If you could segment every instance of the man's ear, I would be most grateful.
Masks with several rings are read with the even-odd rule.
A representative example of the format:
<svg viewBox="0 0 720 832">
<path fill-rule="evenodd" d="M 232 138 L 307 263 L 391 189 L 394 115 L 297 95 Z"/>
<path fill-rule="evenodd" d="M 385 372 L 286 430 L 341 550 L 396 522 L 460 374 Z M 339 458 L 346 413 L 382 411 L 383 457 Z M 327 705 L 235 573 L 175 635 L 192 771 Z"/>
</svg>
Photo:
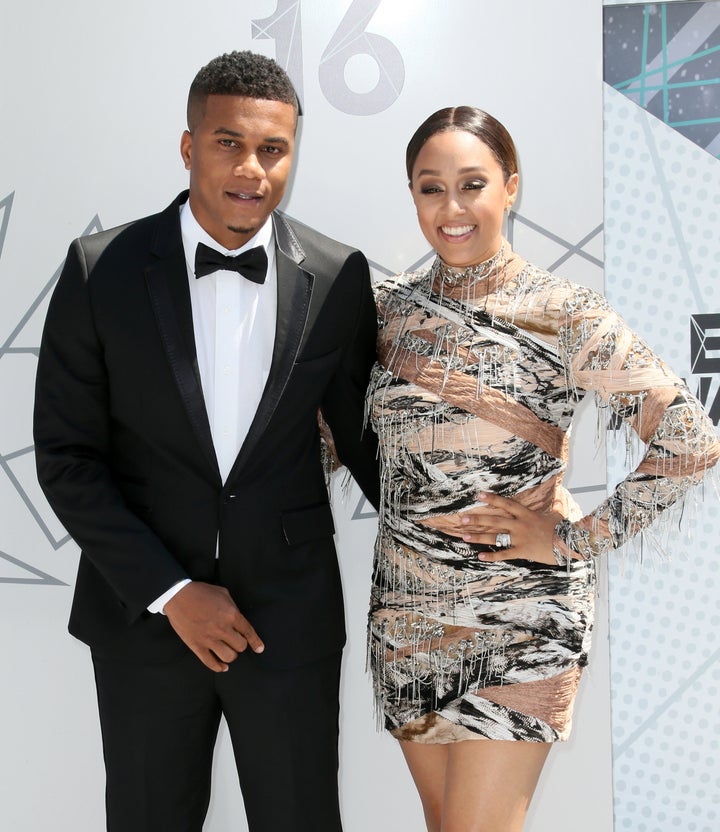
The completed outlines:
<svg viewBox="0 0 720 832">
<path fill-rule="evenodd" d="M 191 133 L 186 129 L 181 136 L 180 149 L 181 154 L 186 170 L 191 170 L 192 146 L 193 138 Z"/>
</svg>

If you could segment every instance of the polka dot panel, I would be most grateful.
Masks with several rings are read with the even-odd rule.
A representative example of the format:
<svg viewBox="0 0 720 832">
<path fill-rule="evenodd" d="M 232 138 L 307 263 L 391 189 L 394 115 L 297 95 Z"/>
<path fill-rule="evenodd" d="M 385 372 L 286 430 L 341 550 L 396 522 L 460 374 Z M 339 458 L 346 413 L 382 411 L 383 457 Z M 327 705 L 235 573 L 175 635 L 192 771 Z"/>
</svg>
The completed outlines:
<svg viewBox="0 0 720 832">
<path fill-rule="evenodd" d="M 720 722 L 717 705 L 720 688 L 720 581 L 718 577 L 720 504 L 711 484 L 686 500 L 681 524 L 678 511 L 669 510 L 653 531 L 654 545 L 632 544 L 611 556 L 609 587 L 614 778 L 616 829 L 653 832 L 668 830 L 708 832 L 720 830 L 720 769 L 717 764 L 720 747 Z M 717 234 L 720 199 L 720 162 L 608 86 L 605 91 L 605 293 L 616 310 L 697 392 L 699 380 L 690 375 L 690 315 L 720 313 L 720 247 Z M 615 483 L 626 475 L 628 462 L 623 434 L 616 432 L 607 443 L 608 482 Z"/>
</svg>

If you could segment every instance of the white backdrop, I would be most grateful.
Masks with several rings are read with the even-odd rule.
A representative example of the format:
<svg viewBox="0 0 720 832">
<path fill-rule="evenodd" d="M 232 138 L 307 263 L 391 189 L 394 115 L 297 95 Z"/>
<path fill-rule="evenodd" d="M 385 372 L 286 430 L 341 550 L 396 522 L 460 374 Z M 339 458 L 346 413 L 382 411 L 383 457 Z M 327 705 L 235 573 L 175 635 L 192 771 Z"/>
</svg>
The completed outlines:
<svg viewBox="0 0 720 832">
<path fill-rule="evenodd" d="M 250 47 L 286 62 L 300 90 L 304 106 L 293 186 L 284 206 L 291 215 L 364 250 L 378 273 L 398 271 L 427 258 L 404 179 L 404 147 L 415 128 L 433 110 L 450 104 L 478 104 L 507 124 L 520 149 L 522 191 L 509 233 L 523 256 L 583 283 L 602 289 L 602 48 L 601 0 L 125 0 L 117 5 L 86 0 L 15 4 L 0 28 L 0 77 L 3 79 L 2 155 L 0 158 L 0 643 L 4 684 L 0 688 L 0 827 L 11 832 L 96 832 L 103 828 L 103 770 L 89 652 L 65 631 L 78 556 L 35 485 L 31 435 L 32 383 L 47 293 L 56 278 L 70 239 L 95 228 L 106 228 L 163 208 L 187 184 L 178 149 L 188 87 L 196 70 L 219 52 Z M 364 625 L 375 522 L 356 489 L 345 501 L 334 488 L 340 555 L 346 590 L 349 642 L 343 676 L 341 794 L 347 832 L 422 830 L 421 811 L 397 747 L 389 737 L 375 733 L 370 687 L 364 670 Z M 612 828 L 610 718 L 605 589 L 600 595 L 591 670 L 585 676 L 576 708 L 576 730 L 569 744 L 556 747 L 545 770 L 529 822 L 529 832 L 606 832 Z M 569 480 L 588 507 L 603 495 L 605 457 L 592 451 L 596 423 L 591 412 L 575 432 L 581 446 Z M 216 757 L 215 786 L 207 830 L 227 832 L 231 818 L 243 818 L 229 744 L 223 732 Z M 244 820 L 232 820 L 232 830 L 246 830 Z"/>
</svg>

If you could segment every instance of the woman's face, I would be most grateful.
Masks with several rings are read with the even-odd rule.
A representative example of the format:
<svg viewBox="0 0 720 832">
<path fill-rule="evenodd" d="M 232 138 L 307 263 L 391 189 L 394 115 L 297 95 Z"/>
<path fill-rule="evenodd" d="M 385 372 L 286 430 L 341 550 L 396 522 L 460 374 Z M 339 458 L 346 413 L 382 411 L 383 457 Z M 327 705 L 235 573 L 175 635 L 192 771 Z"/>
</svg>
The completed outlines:
<svg viewBox="0 0 720 832">
<path fill-rule="evenodd" d="M 414 165 L 410 186 L 421 229 L 427 240 L 448 265 L 459 268 L 483 262 L 491 257 L 499 250 L 501 243 L 503 213 L 515 201 L 518 185 L 518 177 L 515 173 L 505 183 L 502 168 L 487 145 L 471 133 L 461 130 L 449 130 L 435 134 L 421 148 Z"/>
</svg>

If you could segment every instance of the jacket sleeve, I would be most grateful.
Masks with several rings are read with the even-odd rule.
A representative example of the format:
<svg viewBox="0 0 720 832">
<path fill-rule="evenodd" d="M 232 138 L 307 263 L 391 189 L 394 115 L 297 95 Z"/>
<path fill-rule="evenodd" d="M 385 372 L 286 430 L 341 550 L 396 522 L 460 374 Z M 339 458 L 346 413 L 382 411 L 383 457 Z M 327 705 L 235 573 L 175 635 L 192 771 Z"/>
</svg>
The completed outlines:
<svg viewBox="0 0 720 832">
<path fill-rule="evenodd" d="M 126 505 L 109 463 L 111 440 L 111 413 L 108 380 L 101 337 L 96 329 L 92 299 L 93 285 L 82 240 L 77 240 L 72 244 L 50 303 L 41 342 L 36 380 L 34 419 L 34 435 L 38 480 L 53 510 L 89 560 L 112 588 L 129 622 L 140 615 L 151 602 L 187 574 L 148 526 Z"/>
<path fill-rule="evenodd" d="M 373 431 L 365 425 L 365 401 L 370 375 L 376 356 L 377 320 L 367 259 L 359 252 L 354 252 L 348 258 L 337 279 L 355 287 L 348 307 L 352 313 L 342 359 L 322 401 L 322 414 L 331 430 L 336 452 L 341 463 L 346 465 L 368 500 L 378 510 L 380 499 L 379 466 L 377 454 L 377 440 Z"/>
</svg>

